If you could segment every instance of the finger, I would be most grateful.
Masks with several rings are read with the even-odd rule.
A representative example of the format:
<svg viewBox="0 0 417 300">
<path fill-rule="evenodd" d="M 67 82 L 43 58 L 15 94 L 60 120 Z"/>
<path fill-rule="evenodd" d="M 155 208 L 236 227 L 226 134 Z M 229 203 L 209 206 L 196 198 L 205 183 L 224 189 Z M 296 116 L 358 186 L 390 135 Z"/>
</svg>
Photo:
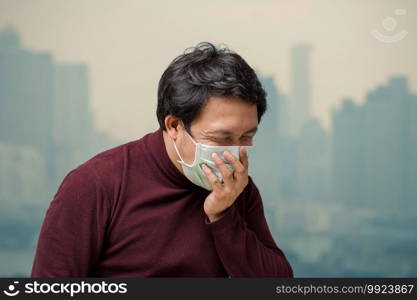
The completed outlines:
<svg viewBox="0 0 417 300">
<path fill-rule="evenodd" d="M 243 164 L 234 156 L 228 151 L 225 151 L 224 155 L 227 160 L 231 163 L 234 169 L 236 174 L 234 175 L 241 175 L 245 173 L 245 168 Z"/>
<path fill-rule="evenodd" d="M 233 174 L 225 164 L 223 160 L 221 159 L 220 158 L 217 153 L 213 153 L 212 156 L 212 157 L 221 173 L 225 184 L 230 184 L 233 180 Z"/>
<path fill-rule="evenodd" d="M 217 185 L 220 184 L 217 178 L 217 177 L 207 165 L 203 164 L 201 166 L 210 183 L 211 184 L 213 189 L 216 187 L 217 189 Z"/>
<path fill-rule="evenodd" d="M 246 147 L 245 146 L 241 146 L 239 150 L 240 150 L 240 159 L 242 163 L 246 170 L 247 168 L 248 170 L 249 164 L 248 155 L 248 151 Z"/>
</svg>

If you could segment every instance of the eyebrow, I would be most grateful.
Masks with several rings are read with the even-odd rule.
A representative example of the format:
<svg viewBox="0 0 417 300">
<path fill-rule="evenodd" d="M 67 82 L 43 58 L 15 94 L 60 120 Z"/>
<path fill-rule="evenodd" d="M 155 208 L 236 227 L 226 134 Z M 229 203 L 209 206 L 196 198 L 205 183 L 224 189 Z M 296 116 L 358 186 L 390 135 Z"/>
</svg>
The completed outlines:
<svg viewBox="0 0 417 300">
<path fill-rule="evenodd" d="M 207 131 L 207 134 L 214 134 L 229 135 L 233 135 L 233 132 L 232 132 L 228 130 L 214 130 L 212 131 Z M 257 131 L 258 127 L 255 127 L 245 132 L 244 134 L 253 133 L 255 133 Z"/>
</svg>

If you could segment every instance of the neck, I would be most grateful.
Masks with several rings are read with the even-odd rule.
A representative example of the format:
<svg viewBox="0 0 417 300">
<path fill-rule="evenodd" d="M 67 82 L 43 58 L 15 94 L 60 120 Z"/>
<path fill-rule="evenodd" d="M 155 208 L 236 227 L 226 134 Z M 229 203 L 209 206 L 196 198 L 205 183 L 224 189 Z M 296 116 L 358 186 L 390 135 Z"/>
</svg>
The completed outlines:
<svg viewBox="0 0 417 300">
<path fill-rule="evenodd" d="M 184 174 L 181 165 L 177 160 L 179 160 L 179 158 L 175 150 L 173 145 L 173 141 L 170 137 L 168 133 L 164 130 L 162 130 L 165 147 L 169 157 L 172 162 L 181 173 Z"/>
</svg>

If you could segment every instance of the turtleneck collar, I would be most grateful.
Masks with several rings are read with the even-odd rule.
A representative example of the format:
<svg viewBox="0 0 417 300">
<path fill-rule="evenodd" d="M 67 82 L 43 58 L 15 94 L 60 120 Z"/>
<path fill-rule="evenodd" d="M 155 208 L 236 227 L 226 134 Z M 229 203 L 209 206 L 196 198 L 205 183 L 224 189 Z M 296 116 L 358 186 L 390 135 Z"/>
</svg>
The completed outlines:
<svg viewBox="0 0 417 300">
<path fill-rule="evenodd" d="M 159 171 L 172 183 L 180 188 L 184 188 L 194 190 L 201 190 L 208 191 L 198 186 L 193 183 L 181 172 L 177 168 L 171 160 L 168 154 L 163 136 L 163 130 L 164 129 L 160 128 L 150 134 L 150 148 L 152 152 L 152 156 Z"/>
</svg>

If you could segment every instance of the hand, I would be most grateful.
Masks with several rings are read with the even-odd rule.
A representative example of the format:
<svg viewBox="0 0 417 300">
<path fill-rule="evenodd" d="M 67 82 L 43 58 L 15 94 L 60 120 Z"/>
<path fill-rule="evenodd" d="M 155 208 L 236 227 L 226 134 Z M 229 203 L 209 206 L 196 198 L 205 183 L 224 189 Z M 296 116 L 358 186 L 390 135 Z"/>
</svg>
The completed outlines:
<svg viewBox="0 0 417 300">
<path fill-rule="evenodd" d="M 220 218 L 225 212 L 235 201 L 244 189 L 248 183 L 248 160 L 247 149 L 244 147 L 240 147 L 240 161 L 229 152 L 225 151 L 223 155 L 226 159 L 233 166 L 234 172 L 231 172 L 217 154 L 213 153 L 212 157 L 223 177 L 223 183 L 219 182 L 216 175 L 212 172 L 210 168 L 203 164 L 202 168 L 209 180 L 213 189 L 211 193 L 206 197 L 204 204 L 204 210 L 211 222 L 213 222 Z"/>
</svg>

